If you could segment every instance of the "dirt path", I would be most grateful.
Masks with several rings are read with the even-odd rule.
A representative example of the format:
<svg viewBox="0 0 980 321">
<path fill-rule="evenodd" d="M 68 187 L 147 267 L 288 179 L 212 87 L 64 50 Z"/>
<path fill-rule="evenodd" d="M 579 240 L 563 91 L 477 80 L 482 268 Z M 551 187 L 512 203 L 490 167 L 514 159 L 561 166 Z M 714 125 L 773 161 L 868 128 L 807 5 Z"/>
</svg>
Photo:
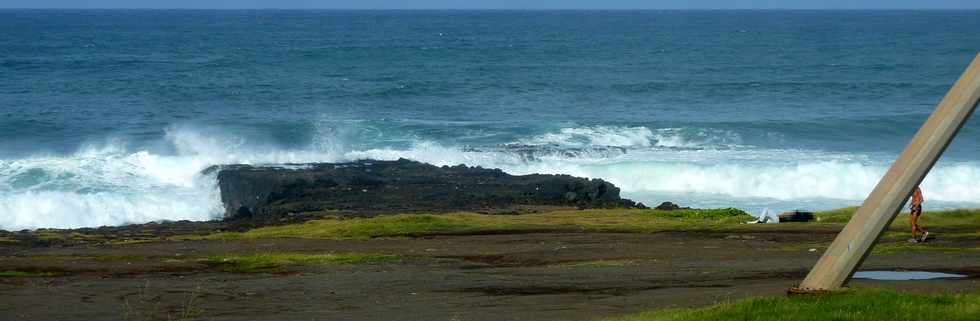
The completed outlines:
<svg viewBox="0 0 980 321">
<path fill-rule="evenodd" d="M 833 233 L 768 232 L 733 235 L 725 233 L 669 233 L 647 234 L 605 233 L 550 233 L 444 236 L 426 238 L 343 241 L 280 239 L 245 241 L 187 241 L 104 246 L 32 247 L 0 244 L 0 271 L 27 270 L 58 272 L 57 276 L 22 278 L 0 278 L 0 320 L 300 320 L 589 320 L 659 308 L 700 306 L 752 296 L 779 295 L 799 281 L 821 253 L 798 247 L 802 244 L 830 242 Z M 973 251 L 954 252 L 924 251 L 871 256 L 864 269 L 909 269 L 954 272 L 970 275 L 967 279 L 893 282 L 860 280 L 851 283 L 855 287 L 879 286 L 936 291 L 966 291 L 980 289 L 980 253 Z M 398 255 L 398 262 L 339 266 L 292 266 L 286 274 L 241 274 L 221 272 L 200 262 L 198 258 L 233 253 L 269 253 L 274 252 L 322 253 L 372 253 Z"/>
</svg>

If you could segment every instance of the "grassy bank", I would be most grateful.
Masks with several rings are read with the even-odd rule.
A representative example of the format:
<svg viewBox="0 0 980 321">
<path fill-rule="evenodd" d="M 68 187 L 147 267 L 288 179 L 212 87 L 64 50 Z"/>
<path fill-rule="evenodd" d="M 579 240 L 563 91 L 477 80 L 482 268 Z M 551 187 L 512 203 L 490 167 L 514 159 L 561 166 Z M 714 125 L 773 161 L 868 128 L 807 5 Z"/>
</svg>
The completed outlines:
<svg viewBox="0 0 980 321">
<path fill-rule="evenodd" d="M 980 209 L 954 209 L 956 210 L 927 211 L 920 218 L 920 224 L 931 232 L 932 237 L 937 237 L 932 242 L 913 244 L 904 242 L 911 237 L 908 213 L 901 213 L 892 223 L 880 242 L 874 249 L 874 254 L 888 254 L 915 251 L 936 251 L 953 253 L 960 252 L 980 251 L 980 245 L 975 241 L 980 238 Z M 821 223 L 838 224 L 843 225 L 851 218 L 858 208 L 852 207 L 815 213 Z M 813 246 L 821 250 L 825 248 L 824 246 Z"/>
<path fill-rule="evenodd" d="M 347 265 L 389 262 L 398 260 L 398 256 L 373 254 L 310 254 L 288 253 L 270 253 L 266 254 L 234 255 L 213 256 L 203 260 L 201 262 L 227 272 L 244 273 L 276 273 L 285 272 L 288 266 L 331 265 Z"/>
<path fill-rule="evenodd" d="M 433 235 L 484 233 L 513 233 L 543 231 L 614 232 L 653 232 L 673 230 L 693 230 L 716 229 L 732 226 L 750 219 L 746 213 L 736 209 L 713 209 L 709 210 L 687 210 L 669 211 L 647 210 L 574 210 L 560 211 L 538 214 L 516 215 L 487 215 L 471 213 L 461 213 L 434 215 L 422 214 L 410 214 L 347 220 L 329 219 L 312 221 L 302 224 L 268 227 L 237 233 L 221 233 L 200 237 L 186 237 L 182 239 L 222 239 L 226 240 L 268 238 L 365 239 L 383 237 L 411 237 Z"/>
<path fill-rule="evenodd" d="M 42 277 L 46 277 L 55 276 L 55 273 L 45 272 L 18 271 L 0 271 L 0 278 L 21 278 Z"/>
<path fill-rule="evenodd" d="M 603 321 L 677 321 L 710 320 L 722 321 L 729 320 L 779 321 L 858 320 L 919 321 L 923 320 L 938 321 L 967 321 L 980 320 L 980 294 L 949 294 L 929 295 L 870 289 L 823 296 L 801 296 L 752 299 L 700 309 L 686 309 L 661 311 L 638 314 L 622 318 L 608 319 Z"/>
<path fill-rule="evenodd" d="M 219 233 L 203 236 L 185 236 L 175 238 L 179 240 L 208 239 L 229 240 L 271 238 L 358 239 L 365 239 L 385 237 L 413 237 L 436 235 L 495 233 L 518 233 L 554 231 L 563 232 L 610 232 L 649 233 L 669 231 L 695 231 L 740 232 L 764 231 L 774 229 L 808 231 L 816 229 L 834 230 L 840 228 L 853 214 L 856 208 L 847 208 L 816 213 L 817 222 L 770 225 L 766 224 L 739 224 L 752 219 L 746 212 L 735 209 L 680 210 L 676 211 L 608 209 L 580 210 L 567 210 L 536 214 L 514 215 L 488 215 L 472 213 L 432 214 L 407 214 L 361 219 L 323 219 L 300 224 L 259 228 L 244 232 Z M 980 235 L 975 231 L 980 225 L 980 210 L 927 211 L 922 220 L 923 225 L 944 233 L 944 237 L 977 239 Z M 906 238 L 907 214 L 902 214 L 892 225 L 886 239 L 897 239 Z"/>
<path fill-rule="evenodd" d="M 920 217 L 920 224 L 927 227 L 932 226 L 946 228 L 956 228 L 975 229 L 980 226 L 980 209 L 953 209 L 955 210 L 927 211 Z M 814 213 L 821 223 L 846 223 L 853 215 L 857 211 L 858 207 L 850 207 Z M 892 222 L 891 229 L 901 229 L 908 228 L 908 213 L 902 213 Z"/>
</svg>

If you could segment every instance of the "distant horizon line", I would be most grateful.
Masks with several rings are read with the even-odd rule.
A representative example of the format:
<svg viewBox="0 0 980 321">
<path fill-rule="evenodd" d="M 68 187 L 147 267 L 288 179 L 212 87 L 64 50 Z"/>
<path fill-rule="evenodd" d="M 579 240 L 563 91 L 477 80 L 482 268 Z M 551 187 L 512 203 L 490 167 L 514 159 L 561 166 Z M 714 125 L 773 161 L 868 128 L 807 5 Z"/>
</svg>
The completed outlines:
<svg viewBox="0 0 980 321">
<path fill-rule="evenodd" d="M 0 7 L 0 10 L 129 10 L 202 10 L 225 11 L 260 10 L 301 11 L 959 11 L 979 11 L 980 7 L 972 8 L 932 8 L 928 7 L 920 8 L 287 8 L 268 7 L 256 8 L 169 8 L 165 7 L 153 8 L 126 7 L 118 8 L 88 8 L 68 7 L 64 8 L 42 7 Z"/>
</svg>

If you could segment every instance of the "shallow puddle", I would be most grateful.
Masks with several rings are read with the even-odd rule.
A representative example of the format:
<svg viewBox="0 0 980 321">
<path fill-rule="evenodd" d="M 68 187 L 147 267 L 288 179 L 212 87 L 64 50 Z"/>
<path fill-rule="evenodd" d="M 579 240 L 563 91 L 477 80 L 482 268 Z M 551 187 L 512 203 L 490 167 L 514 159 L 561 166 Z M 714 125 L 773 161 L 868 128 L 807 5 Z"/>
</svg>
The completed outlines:
<svg viewBox="0 0 980 321">
<path fill-rule="evenodd" d="M 918 271 L 859 271 L 854 274 L 853 278 L 880 280 L 925 280 L 947 278 L 961 278 L 966 276 L 964 275 L 938 272 Z"/>
</svg>

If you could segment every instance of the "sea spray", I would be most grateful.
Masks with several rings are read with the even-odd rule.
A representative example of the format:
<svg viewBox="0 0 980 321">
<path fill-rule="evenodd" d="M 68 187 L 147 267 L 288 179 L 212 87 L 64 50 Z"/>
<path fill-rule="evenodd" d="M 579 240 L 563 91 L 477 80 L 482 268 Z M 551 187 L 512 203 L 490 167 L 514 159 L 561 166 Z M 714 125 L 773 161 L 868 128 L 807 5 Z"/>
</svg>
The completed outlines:
<svg viewBox="0 0 980 321">
<path fill-rule="evenodd" d="M 176 153 L 165 154 L 144 150 L 128 151 L 123 142 L 111 141 L 102 145 L 88 144 L 75 153 L 64 156 L 40 156 L 9 160 L 0 160 L 0 214 L 0 228 L 9 230 L 31 228 L 74 228 L 168 220 L 206 220 L 219 218 L 223 210 L 219 197 L 214 173 L 204 174 L 202 170 L 215 164 L 270 164 L 338 161 L 337 155 L 313 150 L 298 150 L 278 149 L 272 146 L 252 145 L 242 138 L 228 135 L 205 134 L 201 131 L 187 126 L 174 126 L 167 129 L 164 138 Z"/>
<path fill-rule="evenodd" d="M 217 129 L 181 125 L 169 126 L 162 137 L 171 152 L 139 148 L 131 150 L 125 142 L 113 141 L 102 144 L 89 144 L 74 153 L 62 156 L 36 156 L 0 161 L 0 229 L 52 227 L 70 228 L 167 220 L 204 220 L 220 218 L 223 211 L 213 175 L 201 174 L 203 169 L 216 164 L 277 164 L 407 158 L 441 166 L 461 164 L 501 169 L 512 174 L 561 174 L 604 179 L 620 187 L 625 196 L 651 204 L 666 200 L 683 201 L 688 207 L 739 207 L 752 211 L 767 205 L 782 210 L 798 207 L 821 209 L 859 204 L 888 167 L 888 156 L 811 150 L 771 149 L 742 145 L 737 135 L 715 130 L 610 126 L 567 127 L 492 146 L 462 146 L 418 138 L 407 146 L 383 146 L 364 148 L 364 130 L 355 122 L 337 130 L 329 125 L 315 126 L 316 134 L 309 144 L 296 148 L 286 148 Z M 929 206 L 980 204 L 980 190 L 973 187 L 980 178 L 980 163 L 959 161 L 939 163 L 922 184 Z M 522 146 L 519 153 L 512 146 Z"/>
<path fill-rule="evenodd" d="M 194 158 L 176 157 L 162 157 L 141 151 L 129 154 L 105 151 L 97 153 L 86 151 L 67 157 L 43 157 L 0 162 L 0 172 L 4 178 L 0 183 L 4 187 L 0 199 L 0 228 L 9 230 L 40 227 L 57 228 L 91 227 L 164 220 L 211 220 L 220 207 L 214 176 L 199 174 Z"/>
</svg>

